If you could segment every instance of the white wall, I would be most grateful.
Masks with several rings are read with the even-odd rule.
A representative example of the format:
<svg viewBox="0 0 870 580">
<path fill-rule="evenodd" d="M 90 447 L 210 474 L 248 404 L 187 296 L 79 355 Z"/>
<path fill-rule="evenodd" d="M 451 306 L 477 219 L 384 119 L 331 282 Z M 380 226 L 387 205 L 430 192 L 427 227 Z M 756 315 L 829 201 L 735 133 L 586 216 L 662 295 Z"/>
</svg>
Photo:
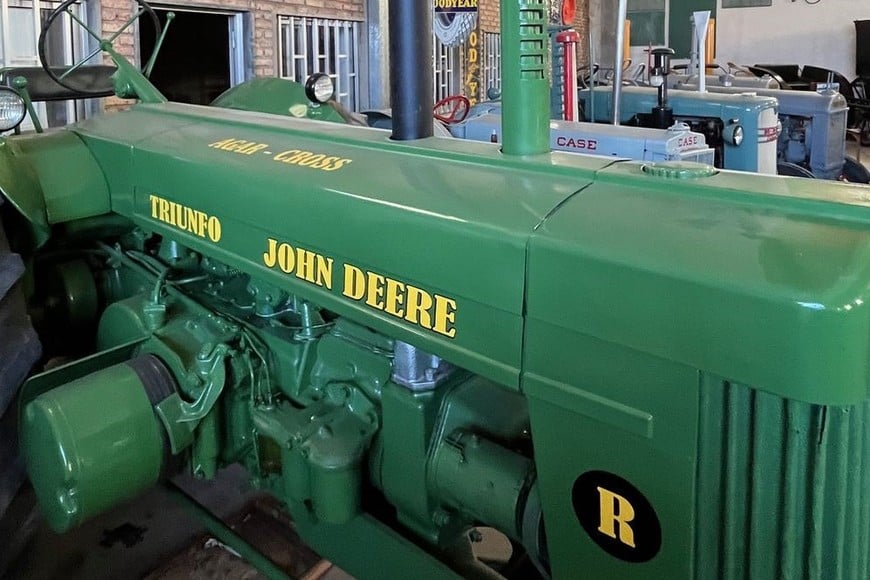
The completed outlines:
<svg viewBox="0 0 870 580">
<path fill-rule="evenodd" d="M 717 31 L 717 62 L 724 65 L 728 61 L 740 64 L 784 64 L 815 65 L 836 70 L 851 80 L 855 77 L 855 29 L 852 21 L 870 19 L 870 0 L 819 0 L 817 4 L 807 4 L 806 0 L 772 0 L 771 7 L 722 9 L 722 1 L 719 0 L 716 23 Z"/>
</svg>

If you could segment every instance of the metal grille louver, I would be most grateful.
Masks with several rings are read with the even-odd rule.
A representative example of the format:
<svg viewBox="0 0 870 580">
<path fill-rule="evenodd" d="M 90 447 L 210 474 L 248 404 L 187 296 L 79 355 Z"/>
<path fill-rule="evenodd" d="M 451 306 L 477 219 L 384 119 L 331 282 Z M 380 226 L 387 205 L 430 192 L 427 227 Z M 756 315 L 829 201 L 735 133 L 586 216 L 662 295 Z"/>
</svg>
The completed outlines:
<svg viewBox="0 0 870 580">
<path fill-rule="evenodd" d="M 785 399 L 740 385 L 708 378 L 702 384 L 697 485 L 696 577 L 740 580 L 860 580 L 870 577 L 870 401 L 851 407 L 825 407 Z"/>
</svg>

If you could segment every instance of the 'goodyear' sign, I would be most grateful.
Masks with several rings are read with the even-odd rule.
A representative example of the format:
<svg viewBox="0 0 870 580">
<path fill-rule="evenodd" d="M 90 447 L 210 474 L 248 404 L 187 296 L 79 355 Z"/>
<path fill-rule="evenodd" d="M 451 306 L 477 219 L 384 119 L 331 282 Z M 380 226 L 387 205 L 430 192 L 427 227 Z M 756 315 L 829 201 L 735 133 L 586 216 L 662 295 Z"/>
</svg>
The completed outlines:
<svg viewBox="0 0 870 580">
<path fill-rule="evenodd" d="M 434 10 L 437 13 L 441 12 L 444 13 L 469 12 L 476 13 L 478 10 L 478 0 L 433 0 Z"/>
</svg>

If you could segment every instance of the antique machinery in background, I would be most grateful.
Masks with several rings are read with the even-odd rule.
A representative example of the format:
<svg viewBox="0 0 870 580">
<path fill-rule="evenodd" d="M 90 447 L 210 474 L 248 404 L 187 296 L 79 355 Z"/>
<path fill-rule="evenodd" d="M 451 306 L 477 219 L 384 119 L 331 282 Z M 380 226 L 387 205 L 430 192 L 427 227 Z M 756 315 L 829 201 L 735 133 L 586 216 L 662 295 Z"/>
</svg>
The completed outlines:
<svg viewBox="0 0 870 580">
<path fill-rule="evenodd" d="M 11 244 L 30 268 L 29 308 L 48 355 L 70 361 L 34 374 L 20 391 L 20 435 L 28 472 L 48 522 L 62 532 L 180 472 L 211 479 L 226 464 L 244 465 L 253 483 L 284 501 L 300 535 L 317 550 L 359 578 L 455 577 L 633 578 L 866 578 L 870 561 L 870 466 L 863 460 L 870 444 L 868 377 L 870 219 L 860 187 L 717 170 L 707 164 L 638 162 L 550 151 L 546 3 L 524 0 L 502 3 L 504 121 L 498 144 L 431 138 L 430 11 L 422 2 L 391 2 L 392 69 L 410 72 L 393 78 L 393 133 L 311 119 L 312 101 L 291 117 L 169 102 L 105 40 L 100 45 L 116 65 L 115 91 L 139 104 L 56 131 L 0 138 L 0 181 Z M 489 525 L 512 541 L 512 560 L 490 566 L 472 557 L 469 531 Z M 76 331 L 76 343 L 52 340 L 60 329 Z M 754 136 L 765 102 L 745 128 Z"/>
<path fill-rule="evenodd" d="M 776 98 L 778 105 L 778 115 L 781 127 L 777 142 L 777 158 L 778 174 L 823 179 L 839 179 L 846 171 L 851 181 L 868 183 L 866 171 L 862 171 L 855 160 L 846 157 L 845 146 L 846 125 L 849 108 L 844 97 L 836 91 L 815 92 L 774 89 L 752 89 L 751 93 L 763 97 Z M 730 94 L 747 94 L 747 90 L 742 88 L 709 86 L 707 95 Z M 684 84 L 680 88 L 684 90 L 697 90 L 696 84 Z"/>
<path fill-rule="evenodd" d="M 780 129 L 776 141 L 777 174 L 824 179 L 840 179 L 844 177 L 851 182 L 870 183 L 870 173 L 854 159 L 847 156 L 845 148 L 847 121 L 850 111 L 850 104 L 847 98 L 830 85 L 819 91 L 804 91 L 786 90 L 789 85 L 782 86 L 770 75 L 761 76 L 705 75 L 703 88 L 696 68 L 690 70 L 691 74 L 665 75 L 665 85 L 675 89 L 704 93 L 704 99 L 717 100 L 719 94 L 750 95 L 776 98 Z M 644 110 L 635 110 L 641 118 Z M 693 25 L 693 38 L 696 29 Z M 850 92 L 852 87 L 845 87 Z"/>
<path fill-rule="evenodd" d="M 780 132 L 776 99 L 758 96 L 751 93 L 732 95 L 717 95 L 669 89 L 670 61 L 673 51 L 667 47 L 653 50 L 654 63 L 650 71 L 650 87 L 631 86 L 621 87 L 594 87 L 579 91 L 586 121 L 606 122 L 613 117 L 616 107 L 614 103 L 619 102 L 619 122 L 633 126 L 656 128 L 663 128 L 676 121 L 687 124 L 692 130 L 704 134 L 706 145 L 715 149 L 715 167 L 768 174 L 776 174 L 777 140 Z"/>
<path fill-rule="evenodd" d="M 690 130 L 687 124 L 677 123 L 665 129 L 614 126 L 594 123 L 550 120 L 550 146 L 552 150 L 619 157 L 649 161 L 675 160 L 714 164 L 714 150 L 706 145 L 704 135 Z M 454 137 L 479 141 L 501 142 L 502 108 L 500 101 L 490 101 L 473 106 L 467 118 L 459 123 L 448 125 L 448 129 Z"/>
<path fill-rule="evenodd" d="M 583 115 L 586 121 L 662 129 L 669 127 L 676 121 L 687 124 L 692 131 L 704 134 L 706 146 L 715 149 L 715 167 L 768 174 L 776 174 L 776 141 L 780 130 L 776 114 L 777 103 L 775 99 L 757 97 L 750 94 L 725 97 L 710 97 L 703 93 L 695 95 L 684 91 L 670 92 L 671 61 L 674 51 L 666 46 L 651 50 L 651 63 L 648 77 L 651 88 L 636 86 L 623 87 L 620 78 L 615 78 L 612 87 L 591 87 L 580 91 Z M 703 12 L 700 24 L 703 31 L 707 31 L 709 12 Z M 623 30 L 624 10 L 621 10 L 617 25 L 617 34 Z M 702 45 L 693 57 L 704 61 Z M 695 34 L 693 26 L 693 36 L 703 45 L 703 40 Z M 621 50 L 622 44 L 617 37 L 617 50 Z M 625 0 L 620 0 L 621 9 Z"/>
</svg>

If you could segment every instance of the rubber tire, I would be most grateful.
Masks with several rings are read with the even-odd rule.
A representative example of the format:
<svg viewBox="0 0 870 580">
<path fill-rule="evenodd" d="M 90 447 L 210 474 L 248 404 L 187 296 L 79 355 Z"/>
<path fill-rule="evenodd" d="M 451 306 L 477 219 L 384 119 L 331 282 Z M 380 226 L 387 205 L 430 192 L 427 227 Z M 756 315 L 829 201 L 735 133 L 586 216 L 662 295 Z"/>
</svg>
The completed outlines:
<svg viewBox="0 0 870 580">
<path fill-rule="evenodd" d="M 17 456 L 16 407 L 13 402 L 20 386 L 42 354 L 41 345 L 27 313 L 25 300 L 20 281 L 25 270 L 21 257 L 11 251 L 3 225 L 0 219 L 0 518 L 6 510 L 24 480 L 23 466 Z M 4 201 L 0 196 L 0 210 Z"/>
<path fill-rule="evenodd" d="M 815 177 L 810 171 L 803 167 L 793 163 L 787 162 L 777 162 L 777 175 L 799 177 L 813 179 Z"/>
<path fill-rule="evenodd" d="M 452 48 L 458 46 L 468 38 L 476 22 L 478 17 L 476 13 L 435 13 L 433 16 L 433 30 L 435 34 L 441 41 L 444 45 Z"/>
<path fill-rule="evenodd" d="M 859 163 L 853 157 L 847 156 L 844 159 L 843 176 L 848 182 L 866 184 L 870 183 L 870 172 L 866 167 Z"/>
</svg>

